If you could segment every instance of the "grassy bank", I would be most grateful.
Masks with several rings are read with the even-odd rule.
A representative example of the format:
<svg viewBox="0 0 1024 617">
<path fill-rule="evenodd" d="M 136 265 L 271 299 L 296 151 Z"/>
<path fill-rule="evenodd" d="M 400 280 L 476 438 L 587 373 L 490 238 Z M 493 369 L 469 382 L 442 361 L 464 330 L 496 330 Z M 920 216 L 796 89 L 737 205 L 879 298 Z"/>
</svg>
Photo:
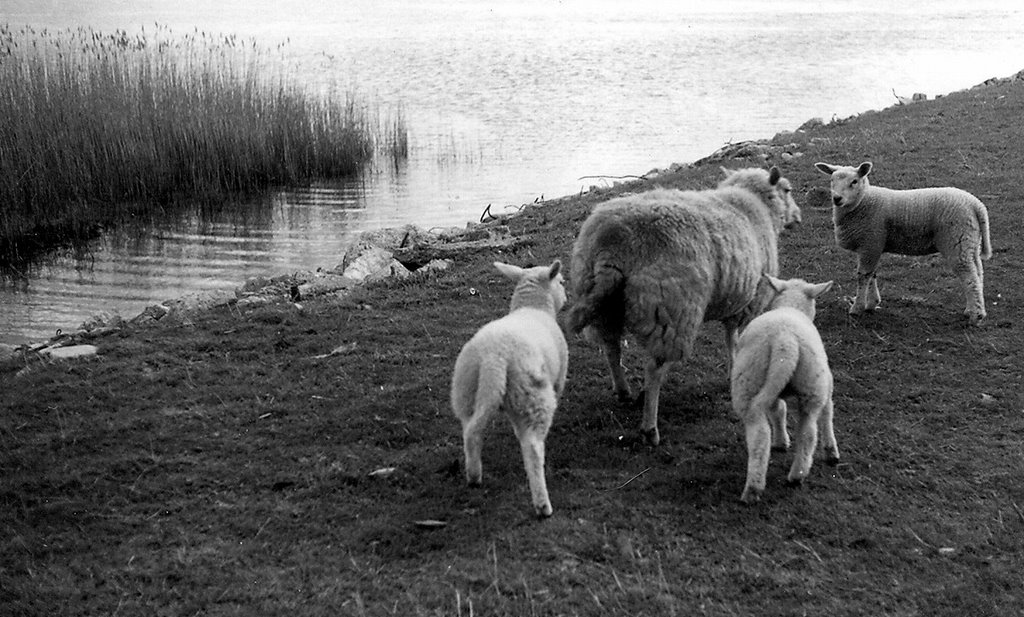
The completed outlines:
<svg viewBox="0 0 1024 617">
<path fill-rule="evenodd" d="M 571 340 L 568 386 L 548 441 L 548 482 L 555 514 L 546 522 L 533 519 L 519 449 L 505 421 L 492 426 L 484 449 L 484 487 L 464 487 L 459 426 L 448 410 L 448 383 L 456 352 L 480 325 L 506 311 L 511 289 L 489 263 L 497 258 L 523 264 L 566 258 L 576 231 L 594 204 L 635 184 L 530 207 L 508 224 L 532 241 L 513 251 L 478 256 L 426 281 L 384 282 L 346 298 L 211 313 L 185 326 L 156 326 L 101 341 L 98 358 L 72 363 L 17 362 L 0 370 L 0 608 L 4 615 L 775 615 L 1007 615 L 1024 613 L 1024 383 L 1019 355 L 1024 346 L 1024 227 L 1019 224 L 1024 188 L 1020 181 L 1024 83 L 978 89 L 778 138 L 801 156 L 777 160 L 800 200 L 828 183 L 812 164 L 875 162 L 872 180 L 882 186 L 957 185 L 980 196 L 989 206 L 995 255 L 985 266 L 989 318 L 977 329 L 963 325 L 960 284 L 938 258 L 885 257 L 880 272 L 883 306 L 876 314 L 851 319 L 845 299 L 855 287 L 854 257 L 834 246 L 829 209 L 804 206 L 804 225 L 782 236 L 782 273 L 837 284 L 820 302 L 817 321 L 836 377 L 836 432 L 843 460 L 837 468 L 817 463 L 802 489 L 784 487 L 789 456 L 774 454 L 764 501 L 750 508 L 738 503 L 747 464 L 741 427 L 731 419 L 719 324 L 707 325 L 692 359 L 669 375 L 661 397 L 661 447 L 634 446 L 640 411 L 615 404 L 599 351 L 579 339 Z M 658 178 L 658 184 L 703 188 L 717 182 L 720 167 L 763 163 L 719 160 Z M 636 383 L 644 359 L 634 345 L 624 358 Z"/>
<path fill-rule="evenodd" d="M 86 29 L 50 32 L 0 27 L 0 263 L 18 262 L 37 249 L 90 233 L 97 226 L 184 200 L 247 192 L 319 178 L 341 177 L 356 173 L 376 152 L 402 158 L 407 149 L 402 113 L 382 118 L 353 93 L 336 98 L 307 91 L 286 75 L 283 47 L 265 48 L 254 41 L 198 32 L 179 35 L 163 28 L 131 34 L 121 31 L 106 35 Z"/>
</svg>

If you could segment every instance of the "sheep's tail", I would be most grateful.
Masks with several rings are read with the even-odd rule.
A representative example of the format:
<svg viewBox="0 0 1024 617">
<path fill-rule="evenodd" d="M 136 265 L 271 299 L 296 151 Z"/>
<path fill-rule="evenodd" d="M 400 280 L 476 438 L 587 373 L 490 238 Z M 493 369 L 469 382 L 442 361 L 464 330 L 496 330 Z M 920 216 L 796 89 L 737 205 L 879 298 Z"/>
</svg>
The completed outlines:
<svg viewBox="0 0 1024 617">
<path fill-rule="evenodd" d="M 625 282 L 625 278 L 619 269 L 608 265 L 600 265 L 595 268 L 593 276 L 573 305 L 569 312 L 568 323 L 571 332 L 578 333 L 605 314 L 613 311 L 620 314 L 623 309 L 621 294 Z M 609 303 L 617 301 L 619 306 L 613 306 Z"/>
<path fill-rule="evenodd" d="M 508 363 L 506 359 L 497 355 L 490 355 L 475 362 L 457 363 L 451 396 L 454 414 L 465 422 L 472 418 L 474 422 L 485 422 L 500 406 L 504 399 L 507 388 Z"/>
<path fill-rule="evenodd" d="M 989 224 L 989 220 L 987 210 L 983 204 L 979 203 L 975 207 L 975 214 L 978 221 L 981 235 L 981 259 L 990 259 L 992 255 Z"/>
<path fill-rule="evenodd" d="M 770 410 L 779 396 L 789 382 L 796 370 L 799 359 L 799 349 L 790 349 L 788 353 L 782 353 L 777 343 L 771 345 L 764 380 L 760 389 L 751 402 L 754 408 Z"/>
</svg>

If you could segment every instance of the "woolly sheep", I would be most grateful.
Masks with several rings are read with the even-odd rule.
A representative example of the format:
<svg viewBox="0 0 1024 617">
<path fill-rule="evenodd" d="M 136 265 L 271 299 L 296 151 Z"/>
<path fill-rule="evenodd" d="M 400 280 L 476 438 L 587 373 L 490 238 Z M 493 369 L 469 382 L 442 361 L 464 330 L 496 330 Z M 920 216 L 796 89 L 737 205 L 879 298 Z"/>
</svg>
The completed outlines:
<svg viewBox="0 0 1024 617">
<path fill-rule="evenodd" d="M 778 273 L 777 238 L 782 229 L 800 221 L 800 212 L 791 195 L 791 185 L 774 166 L 768 171 L 761 169 L 725 170 L 726 176 L 716 189 L 697 191 L 659 189 L 613 199 L 596 207 L 582 226 L 572 251 L 572 277 L 577 298 L 568 318 L 573 333 L 587 328 L 587 335 L 603 347 L 616 393 L 621 401 L 632 398 L 621 362 L 621 339 L 627 331 L 637 338 L 649 356 L 645 369 L 642 433 L 653 446 L 660 440 L 657 424 L 660 389 L 670 363 L 689 357 L 702 322 L 716 320 L 724 324 L 730 361 L 736 331 L 764 309 L 771 296 L 761 273 Z"/>
<path fill-rule="evenodd" d="M 795 456 L 787 479 L 792 484 L 799 484 L 809 473 L 817 443 L 819 417 L 824 429 L 824 442 L 830 464 L 838 464 L 839 454 L 833 428 L 833 379 L 821 338 L 813 323 L 816 298 L 832 287 L 832 281 L 815 285 L 797 278 L 785 281 L 765 276 L 777 294 L 771 302 L 769 310 L 752 320 L 739 337 L 731 377 L 731 396 L 734 413 L 744 422 L 748 454 L 747 477 L 741 500 L 747 503 L 758 501 L 765 487 L 770 450 L 788 450 L 790 442 L 786 427 L 786 404 L 782 398 L 789 398 L 796 406 L 798 418 Z"/>
<path fill-rule="evenodd" d="M 484 430 L 500 407 L 509 418 L 520 444 L 534 507 L 538 516 L 550 516 L 552 512 L 544 472 L 545 440 L 565 383 L 568 360 L 567 343 L 555 316 L 566 300 L 560 261 L 556 260 L 551 265 L 525 269 L 495 261 L 495 266 L 502 274 L 516 282 L 509 314 L 483 326 L 462 348 L 456 360 L 451 387 L 451 401 L 454 414 L 462 422 L 466 479 L 471 486 L 480 484 L 482 477 L 481 451 Z"/>
<path fill-rule="evenodd" d="M 966 191 L 950 187 L 895 190 L 870 185 L 868 177 L 873 163 L 865 162 L 857 167 L 837 166 L 820 162 L 814 166 L 821 172 L 831 176 L 834 232 L 839 247 L 856 252 L 858 257 L 858 273 L 857 294 L 850 309 L 851 314 L 874 310 L 881 302 L 876 276 L 878 263 L 883 253 L 918 255 L 941 253 L 950 264 L 962 282 L 966 298 L 965 314 L 971 324 L 976 324 L 986 316 L 983 291 L 983 260 L 992 257 L 987 209 L 981 201 Z"/>
</svg>

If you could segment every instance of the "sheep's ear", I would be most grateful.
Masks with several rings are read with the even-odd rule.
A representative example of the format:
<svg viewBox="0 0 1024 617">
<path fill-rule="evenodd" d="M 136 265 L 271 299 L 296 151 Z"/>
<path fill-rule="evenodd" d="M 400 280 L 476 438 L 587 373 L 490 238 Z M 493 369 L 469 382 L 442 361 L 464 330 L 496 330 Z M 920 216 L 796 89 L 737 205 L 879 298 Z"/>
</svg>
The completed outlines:
<svg viewBox="0 0 1024 617">
<path fill-rule="evenodd" d="M 549 280 L 555 278 L 559 273 L 561 269 L 561 262 L 558 258 L 549 266 Z"/>
<path fill-rule="evenodd" d="M 520 267 L 500 262 L 494 262 L 494 266 L 504 275 L 508 278 L 514 280 L 518 280 L 523 274 L 524 270 Z"/>
<path fill-rule="evenodd" d="M 769 182 L 771 186 L 775 186 L 779 181 L 782 177 L 781 171 L 775 166 L 772 166 L 769 171 Z"/>
<path fill-rule="evenodd" d="M 857 169 L 858 176 L 862 178 L 868 175 L 872 169 L 873 166 L 871 162 L 863 162 Z"/>
<path fill-rule="evenodd" d="M 774 277 L 766 273 L 762 273 L 763 278 L 767 281 L 774 291 L 781 293 L 785 285 L 785 281 Z"/>
<path fill-rule="evenodd" d="M 838 167 L 823 162 L 819 162 L 814 165 L 819 171 L 827 175 L 832 175 Z"/>
<path fill-rule="evenodd" d="M 830 281 L 823 283 L 812 285 L 808 288 L 807 293 L 808 296 L 813 299 L 828 291 L 833 286 L 833 282 L 831 279 Z"/>
</svg>

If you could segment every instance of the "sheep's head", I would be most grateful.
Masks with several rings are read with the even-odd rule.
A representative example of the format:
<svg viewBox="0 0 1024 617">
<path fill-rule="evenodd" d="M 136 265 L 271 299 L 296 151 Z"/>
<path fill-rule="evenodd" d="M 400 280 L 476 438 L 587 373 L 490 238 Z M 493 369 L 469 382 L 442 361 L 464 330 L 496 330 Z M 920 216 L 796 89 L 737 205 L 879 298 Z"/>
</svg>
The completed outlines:
<svg viewBox="0 0 1024 617">
<path fill-rule="evenodd" d="M 734 186 L 747 189 L 754 193 L 767 205 L 774 216 L 778 217 L 782 227 L 789 229 L 802 222 L 801 211 L 792 196 L 792 188 L 789 180 L 783 177 L 779 169 L 774 166 L 768 171 L 756 168 L 737 170 L 722 168 L 727 177 L 718 185 L 721 187 Z"/>
<path fill-rule="evenodd" d="M 512 309 L 524 306 L 545 306 L 550 305 L 556 313 L 565 305 L 567 298 L 563 277 L 561 273 L 561 261 L 557 259 L 549 266 L 541 266 L 526 268 L 494 261 L 494 265 L 503 275 L 516 282 L 512 300 Z"/>
<path fill-rule="evenodd" d="M 831 177 L 831 191 L 833 204 L 836 208 L 855 206 L 860 202 L 864 192 L 870 184 L 867 177 L 872 168 L 872 163 L 864 162 L 857 167 L 845 166 L 837 166 L 819 162 L 814 165 L 818 170 Z"/>
<path fill-rule="evenodd" d="M 786 280 L 778 279 L 767 274 L 763 275 L 776 294 L 769 305 L 771 309 L 783 307 L 794 308 L 804 313 L 813 321 L 816 313 L 816 298 L 830 289 L 833 283 L 831 280 L 825 283 L 813 284 L 797 278 Z"/>
</svg>

